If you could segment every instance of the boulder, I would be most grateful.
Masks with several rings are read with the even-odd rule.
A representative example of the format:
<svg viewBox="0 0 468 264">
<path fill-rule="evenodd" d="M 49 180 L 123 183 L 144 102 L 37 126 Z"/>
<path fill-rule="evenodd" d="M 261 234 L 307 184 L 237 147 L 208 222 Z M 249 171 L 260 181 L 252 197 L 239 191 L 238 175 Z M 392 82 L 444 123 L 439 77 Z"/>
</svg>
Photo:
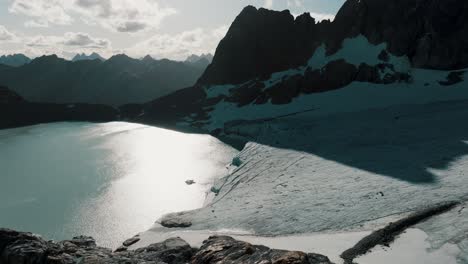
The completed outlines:
<svg viewBox="0 0 468 264">
<path fill-rule="evenodd" d="M 28 233 L 24 233 L 6 229 L 0 229 L 0 263 L 5 264 L 92 264 L 100 263 L 113 264 L 130 263 L 153 263 L 180 264 L 187 263 L 198 264 L 221 263 L 258 263 L 287 264 L 293 263 L 302 264 L 332 264 L 326 256 L 301 252 L 271 249 L 265 246 L 253 245 L 246 242 L 239 241 L 227 236 L 213 236 L 204 241 L 200 249 L 194 249 L 186 242 L 180 238 L 171 238 L 159 243 L 155 243 L 135 250 L 128 250 L 125 245 L 119 250 L 113 252 L 109 249 L 98 247 L 92 237 L 82 236 L 59 242 L 47 241 L 38 236 Z M 123 243 L 129 245 L 136 241 L 135 237 L 129 240 Z"/>
<path fill-rule="evenodd" d="M 194 264 L 227 263 L 240 263 L 249 264 L 260 263 L 283 264 L 289 264 L 293 263 L 302 264 L 331 264 L 330 260 L 325 256 L 317 254 L 307 254 L 302 252 L 271 249 L 264 246 L 253 245 L 249 243 L 236 240 L 227 236 L 212 236 L 203 242 L 203 244 L 193 257 L 191 262 Z"/>
</svg>

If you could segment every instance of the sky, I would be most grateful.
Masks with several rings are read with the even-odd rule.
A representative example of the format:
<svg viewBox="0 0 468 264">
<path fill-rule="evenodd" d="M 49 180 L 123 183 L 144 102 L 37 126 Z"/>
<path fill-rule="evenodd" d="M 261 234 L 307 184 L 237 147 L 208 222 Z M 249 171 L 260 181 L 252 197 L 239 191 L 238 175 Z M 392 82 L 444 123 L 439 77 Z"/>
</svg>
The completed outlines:
<svg viewBox="0 0 468 264">
<path fill-rule="evenodd" d="M 289 9 L 294 16 L 309 11 L 317 20 L 332 19 L 345 0 L 0 0 L 0 55 L 18 53 L 23 53 L 31 57 L 53 54 L 69 59 L 78 53 L 87 53 L 96 52 L 107 58 L 113 55 L 123 53 L 136 58 L 142 57 L 148 54 L 157 59 L 166 58 L 180 61 L 192 54 L 214 53 L 218 43 L 225 35 L 231 23 L 243 8 L 248 5 L 277 10 Z"/>
</svg>

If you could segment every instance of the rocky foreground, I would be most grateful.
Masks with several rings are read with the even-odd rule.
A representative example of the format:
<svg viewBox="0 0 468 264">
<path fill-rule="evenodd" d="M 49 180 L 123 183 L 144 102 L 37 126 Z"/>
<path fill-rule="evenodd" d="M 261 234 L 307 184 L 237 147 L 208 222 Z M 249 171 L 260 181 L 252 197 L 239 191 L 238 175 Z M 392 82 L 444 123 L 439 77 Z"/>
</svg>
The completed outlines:
<svg viewBox="0 0 468 264">
<path fill-rule="evenodd" d="M 331 263 L 327 257 L 317 254 L 309 254 L 301 252 L 271 249 L 267 247 L 254 245 L 225 236 L 213 236 L 204 241 L 199 249 L 193 248 L 186 242 L 179 238 L 173 238 L 135 250 L 128 250 L 123 246 L 115 251 L 97 246 L 95 240 L 91 237 L 82 236 L 59 242 L 47 241 L 37 235 L 5 229 L 0 229 L 0 263 L 5 264 L 70 264 L 77 263 L 84 264 L 107 263 L 123 263 L 127 264 L 140 263 L 152 264 L 161 263 L 173 264 L 180 263 L 260 263 L 265 264 L 270 263 L 327 264 Z M 124 242 L 127 246 L 138 241 L 134 238 Z"/>
</svg>

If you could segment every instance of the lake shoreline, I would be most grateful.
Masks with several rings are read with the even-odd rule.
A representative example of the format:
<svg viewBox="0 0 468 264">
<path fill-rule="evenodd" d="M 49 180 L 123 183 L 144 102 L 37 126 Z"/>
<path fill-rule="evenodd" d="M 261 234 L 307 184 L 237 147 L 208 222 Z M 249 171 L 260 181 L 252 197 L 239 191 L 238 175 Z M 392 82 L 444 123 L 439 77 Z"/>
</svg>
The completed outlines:
<svg viewBox="0 0 468 264">
<path fill-rule="evenodd" d="M 65 239 L 78 235 L 93 235 L 99 243 L 107 247 L 114 248 L 127 238 L 150 227 L 156 219 L 167 213 L 195 209 L 203 206 L 206 196 L 216 178 L 222 176 L 227 172 L 225 167 L 238 152 L 209 135 L 188 134 L 132 123 L 115 122 L 107 123 L 86 123 L 66 122 L 40 125 L 4 130 L 0 134 L 0 165 L 4 172 L 1 177 L 4 183 L 0 188 L 0 207 L 5 215 L 0 220 L 0 226 L 27 231 L 32 231 L 57 240 Z"/>
</svg>

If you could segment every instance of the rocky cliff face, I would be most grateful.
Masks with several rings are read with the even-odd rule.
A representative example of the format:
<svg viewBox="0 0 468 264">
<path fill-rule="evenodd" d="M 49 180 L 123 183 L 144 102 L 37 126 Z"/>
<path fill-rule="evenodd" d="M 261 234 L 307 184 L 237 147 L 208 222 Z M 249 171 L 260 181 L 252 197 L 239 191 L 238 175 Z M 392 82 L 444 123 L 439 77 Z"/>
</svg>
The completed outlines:
<svg viewBox="0 0 468 264">
<path fill-rule="evenodd" d="M 288 11 L 278 12 L 250 6 L 245 8 L 234 21 L 224 39 L 220 42 L 212 64 L 198 81 L 203 85 L 221 84 L 238 84 L 251 79 L 266 77 L 272 73 L 304 65 L 322 43 L 327 43 L 327 53 L 332 54 L 340 50 L 344 39 L 363 35 L 373 44 L 388 43 L 388 51 L 397 56 L 407 55 L 415 67 L 450 70 L 468 67 L 468 2 L 461 0 L 440 1 L 434 0 L 398 0 L 394 1 L 376 0 L 347 0 L 333 22 L 325 21 L 317 23 L 307 12 L 295 19 Z"/>
<path fill-rule="evenodd" d="M 302 101 L 300 108 L 296 100 L 307 96 L 341 89 L 357 83 L 367 87 L 407 87 L 412 90 L 428 87 L 435 96 L 431 100 L 447 100 L 441 97 L 437 98 L 439 91 L 434 89 L 441 86 L 449 86 L 463 83 L 465 76 L 464 68 L 468 66 L 468 2 L 461 0 L 440 1 L 432 0 L 347 0 L 332 22 L 328 21 L 317 22 L 307 13 L 295 18 L 288 11 L 278 12 L 250 6 L 245 8 L 234 21 L 227 34 L 218 47 L 212 63 L 194 86 L 154 101 L 145 106 L 145 114 L 140 120 L 159 124 L 180 122 L 210 130 L 236 118 L 268 117 L 290 113 L 295 109 L 300 111 L 319 107 Z M 219 118 L 224 119 L 215 126 L 211 124 Z M 261 107 L 265 114 L 256 114 Z M 290 106 L 276 109 L 275 105 Z M 295 99 L 297 105 L 290 105 Z"/>
<path fill-rule="evenodd" d="M 318 46 L 320 38 L 319 30 L 321 28 L 309 14 L 305 14 L 295 19 L 288 11 L 278 12 L 261 8 L 257 10 L 254 6 L 247 6 L 239 15 L 232 24 L 225 38 L 220 42 L 212 63 L 199 80 L 199 84 L 237 84 L 258 77 L 265 77 L 272 73 L 284 70 L 304 64 L 314 51 L 314 47 Z"/>
<path fill-rule="evenodd" d="M 446 1 L 428 0 L 396 0 L 392 1 L 378 0 L 348 0 L 339 11 L 326 37 L 330 47 L 329 52 L 332 53 L 339 49 L 342 40 L 347 37 L 353 37 L 361 34 L 367 37 L 371 43 L 376 44 L 386 42 L 390 52 L 398 56 L 407 55 L 415 67 L 419 67 L 444 70 L 453 70 L 468 67 L 468 51 L 467 47 L 468 41 L 468 2 L 463 0 L 450 0 Z"/>
</svg>

